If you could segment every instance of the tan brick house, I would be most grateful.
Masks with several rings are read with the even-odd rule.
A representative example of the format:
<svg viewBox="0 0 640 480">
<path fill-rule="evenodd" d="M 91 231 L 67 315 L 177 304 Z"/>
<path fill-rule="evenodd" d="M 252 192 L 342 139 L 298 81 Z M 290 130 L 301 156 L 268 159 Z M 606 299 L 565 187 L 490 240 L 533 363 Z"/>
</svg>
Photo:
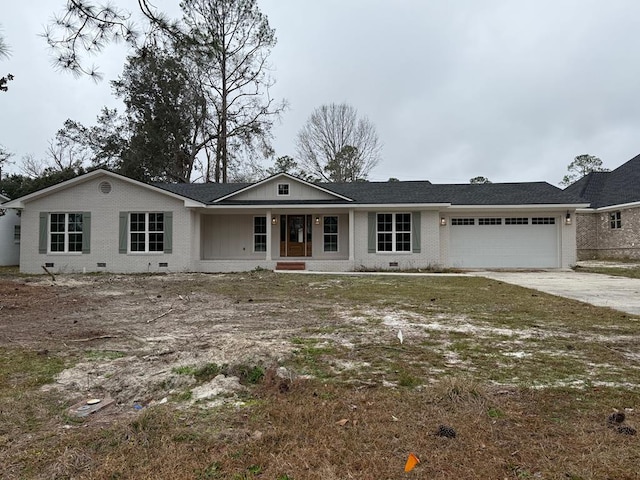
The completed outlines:
<svg viewBox="0 0 640 480">
<path fill-rule="evenodd" d="M 589 208 L 577 209 L 576 239 L 578 260 L 601 259 L 629 259 L 640 260 L 640 154 L 610 172 L 592 172 L 565 189 L 567 193 L 581 197 L 589 204 Z"/>
</svg>

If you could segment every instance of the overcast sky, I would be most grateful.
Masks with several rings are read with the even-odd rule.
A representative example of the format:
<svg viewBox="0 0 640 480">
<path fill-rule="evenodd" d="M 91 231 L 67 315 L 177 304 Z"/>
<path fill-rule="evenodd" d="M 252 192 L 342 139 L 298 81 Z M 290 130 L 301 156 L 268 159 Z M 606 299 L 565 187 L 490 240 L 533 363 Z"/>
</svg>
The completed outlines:
<svg viewBox="0 0 640 480">
<path fill-rule="evenodd" d="M 402 180 L 426 179 L 436 183 L 467 183 L 471 177 L 482 175 L 495 182 L 546 181 L 557 185 L 575 155 L 587 153 L 601 157 L 606 167 L 612 170 L 640 152 L 640 37 L 637 33 L 640 2 L 633 0 L 257 0 L 279 39 L 270 59 L 277 84 L 270 92 L 277 99 L 285 98 L 291 106 L 273 132 L 276 154 L 295 156 L 295 135 L 315 108 L 325 103 L 348 102 L 376 125 L 383 146 L 383 161 L 370 173 L 370 180 L 382 181 L 394 176 Z M 29 0 L 4 4 L 0 24 L 12 54 L 9 59 L 0 59 L 0 75 L 15 74 L 8 92 L 0 92 L 0 144 L 15 155 L 16 164 L 24 154 L 44 157 L 48 142 L 68 117 L 91 126 L 103 105 L 120 106 L 112 96 L 109 81 L 121 73 L 125 55 L 124 47 L 111 47 L 94 60 L 106 77 L 101 83 L 54 71 L 44 40 L 38 36 L 54 11 L 61 10 L 64 0 Z M 176 12 L 178 0 L 156 0 Z M 116 0 L 116 4 L 133 4 L 130 0 Z"/>
</svg>

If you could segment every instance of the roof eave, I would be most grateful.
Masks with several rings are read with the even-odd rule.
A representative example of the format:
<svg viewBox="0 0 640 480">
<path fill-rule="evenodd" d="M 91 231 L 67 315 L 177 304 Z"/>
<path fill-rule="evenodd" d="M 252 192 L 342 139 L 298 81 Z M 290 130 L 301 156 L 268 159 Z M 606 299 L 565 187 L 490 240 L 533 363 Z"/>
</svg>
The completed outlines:
<svg viewBox="0 0 640 480">
<path fill-rule="evenodd" d="M 77 184 L 86 182 L 97 176 L 105 176 L 121 180 L 134 185 L 160 193 L 184 201 L 185 207 L 193 207 L 204 206 L 204 204 L 183 196 L 155 186 L 136 180 L 103 169 L 99 169 L 90 172 L 45 188 L 3 204 L 4 208 L 24 209 L 26 203 L 41 197 L 49 195 L 59 190 L 63 190 Z"/>
<path fill-rule="evenodd" d="M 590 205 L 585 203 L 577 204 L 546 204 L 538 203 L 536 204 L 506 204 L 502 205 L 498 204 L 486 205 L 479 205 L 475 204 L 471 205 L 456 204 L 451 206 L 451 210 L 482 210 L 487 209 L 520 210 L 535 209 L 539 210 L 544 209 L 574 209 L 587 207 Z"/>
</svg>

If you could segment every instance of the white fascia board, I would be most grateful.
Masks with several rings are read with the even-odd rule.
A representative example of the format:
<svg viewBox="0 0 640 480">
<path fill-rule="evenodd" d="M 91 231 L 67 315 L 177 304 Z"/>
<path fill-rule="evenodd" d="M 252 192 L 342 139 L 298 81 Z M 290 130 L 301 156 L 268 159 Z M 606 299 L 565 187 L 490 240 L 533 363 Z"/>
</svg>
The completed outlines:
<svg viewBox="0 0 640 480">
<path fill-rule="evenodd" d="M 451 203 L 429 203 L 425 204 L 403 203 L 397 203 L 395 204 L 359 204 L 350 206 L 357 210 L 369 210 L 367 211 L 375 210 L 379 211 L 388 210 L 401 210 L 405 211 L 412 210 L 438 210 L 444 208 L 451 208 Z"/>
<path fill-rule="evenodd" d="M 603 212 L 612 211 L 629 208 L 640 207 L 640 202 L 630 202 L 632 203 L 621 204 L 603 207 L 598 208 L 594 209 L 588 209 L 594 212 Z"/>
<path fill-rule="evenodd" d="M 263 204 L 259 205 L 253 204 L 234 205 L 224 204 L 219 204 L 207 205 L 205 209 L 229 209 L 240 210 L 245 209 L 249 210 L 262 209 L 282 210 L 293 209 L 299 210 L 306 209 L 323 208 L 365 210 L 370 210 L 374 209 L 381 210 L 401 209 L 404 210 L 427 209 L 435 209 L 446 208 L 451 205 L 447 203 L 437 204 L 369 204 L 365 205 L 359 204 L 327 204 L 319 203 L 317 204 Z"/>
<path fill-rule="evenodd" d="M 522 205 L 456 205 L 451 207 L 450 210 L 565 210 L 569 209 L 570 210 L 589 206 L 589 204 L 524 204 Z"/>
</svg>

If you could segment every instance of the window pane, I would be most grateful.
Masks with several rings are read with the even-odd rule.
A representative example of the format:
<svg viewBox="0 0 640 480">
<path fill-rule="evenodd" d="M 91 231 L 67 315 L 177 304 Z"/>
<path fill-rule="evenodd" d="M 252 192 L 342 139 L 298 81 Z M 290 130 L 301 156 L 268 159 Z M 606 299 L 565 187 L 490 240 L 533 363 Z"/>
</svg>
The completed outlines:
<svg viewBox="0 0 640 480">
<path fill-rule="evenodd" d="M 393 251 L 392 233 L 378 233 L 378 251 Z"/>
<path fill-rule="evenodd" d="M 64 234 L 56 233 L 55 233 L 51 235 L 51 240 L 50 251 L 53 252 L 64 252 Z"/>
<path fill-rule="evenodd" d="M 254 237 L 254 251 L 257 252 L 266 252 L 267 248 L 266 242 L 267 238 L 265 234 L 256 234 Z"/>
<path fill-rule="evenodd" d="M 403 214 L 396 214 L 396 231 L 401 232 L 407 232 L 411 230 L 411 214 L 405 213 Z"/>
<path fill-rule="evenodd" d="M 396 233 L 396 251 L 410 251 L 411 247 L 411 237 L 410 233 Z"/>
<path fill-rule="evenodd" d="M 130 220 L 130 232 L 145 232 L 145 213 L 131 213 Z"/>
<path fill-rule="evenodd" d="M 378 232 L 391 232 L 393 227 L 393 214 L 377 214 L 377 222 Z"/>
<path fill-rule="evenodd" d="M 258 234 L 265 233 L 267 232 L 267 228 L 266 217 L 254 217 L 254 233 Z"/>
<path fill-rule="evenodd" d="M 71 252 L 81 252 L 82 250 L 82 234 L 80 233 L 72 233 L 70 234 L 69 235 L 69 240 L 68 251 Z"/>
<path fill-rule="evenodd" d="M 149 213 L 149 232 L 163 232 L 164 228 L 163 227 L 163 213 Z"/>
<path fill-rule="evenodd" d="M 164 245 L 163 241 L 164 233 L 149 233 L 149 251 L 157 252 L 164 250 Z"/>
<path fill-rule="evenodd" d="M 324 233 L 326 234 L 330 234 L 337 233 L 338 231 L 338 217 L 336 216 L 326 216 L 328 217 L 324 217 Z"/>
<path fill-rule="evenodd" d="M 63 232 L 65 231 L 65 214 L 51 214 L 50 230 L 52 233 Z"/>
<path fill-rule="evenodd" d="M 130 248 L 132 252 L 145 252 L 145 233 L 137 233 L 131 232 L 131 244 Z"/>
<path fill-rule="evenodd" d="M 324 236 L 324 251 L 327 252 L 337 252 L 338 250 L 338 239 L 337 235 L 332 234 L 328 234 Z"/>
<path fill-rule="evenodd" d="M 72 213 L 68 214 L 68 232 L 82 232 L 82 214 L 75 214 Z"/>
</svg>

